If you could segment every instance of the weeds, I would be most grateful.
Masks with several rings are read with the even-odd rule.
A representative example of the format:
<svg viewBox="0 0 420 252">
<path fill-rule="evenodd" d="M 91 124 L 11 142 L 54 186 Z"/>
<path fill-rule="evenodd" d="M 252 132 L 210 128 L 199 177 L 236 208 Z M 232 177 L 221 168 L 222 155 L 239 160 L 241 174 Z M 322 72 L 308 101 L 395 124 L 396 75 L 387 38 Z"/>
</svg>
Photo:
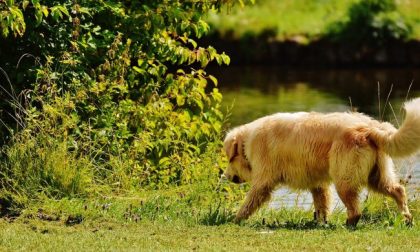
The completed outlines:
<svg viewBox="0 0 420 252">
<path fill-rule="evenodd" d="M 232 222 L 235 216 L 231 209 L 226 209 L 225 206 L 221 206 L 221 205 L 220 201 L 216 206 L 211 205 L 209 206 L 209 210 L 199 214 L 199 219 L 198 223 L 203 224 L 201 225 L 218 226 L 224 224 L 226 224 Z"/>
</svg>

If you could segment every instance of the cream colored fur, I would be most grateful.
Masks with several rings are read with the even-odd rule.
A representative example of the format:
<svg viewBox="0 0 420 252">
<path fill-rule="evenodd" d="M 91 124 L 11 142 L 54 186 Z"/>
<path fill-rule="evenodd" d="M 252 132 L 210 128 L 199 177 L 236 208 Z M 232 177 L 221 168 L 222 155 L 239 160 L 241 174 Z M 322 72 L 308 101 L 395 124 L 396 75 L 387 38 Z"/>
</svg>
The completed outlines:
<svg viewBox="0 0 420 252">
<path fill-rule="evenodd" d="M 339 196 L 347 208 L 348 214 L 347 224 L 356 226 L 361 214 L 359 208 L 358 195 L 363 186 L 393 197 L 397 203 L 400 210 L 409 222 L 412 219 L 408 209 L 404 187 L 399 184 L 394 172 L 393 162 L 390 156 L 400 157 L 412 154 L 420 148 L 420 97 L 405 104 L 406 117 L 402 125 L 398 130 L 390 124 L 385 122 L 381 123 L 365 115 L 358 113 L 332 113 L 328 114 L 299 112 L 300 113 L 279 113 L 264 117 L 233 129 L 227 135 L 224 142 L 224 147 L 229 159 L 229 165 L 224 175 L 229 179 L 239 183 L 248 181 L 252 186 L 243 205 L 237 214 L 236 221 L 246 219 L 266 201 L 270 198 L 271 193 L 277 185 L 286 185 L 292 188 L 310 190 L 314 198 L 315 212 L 315 218 L 324 223 L 327 219 L 331 199 L 329 185 L 333 182 Z"/>
</svg>

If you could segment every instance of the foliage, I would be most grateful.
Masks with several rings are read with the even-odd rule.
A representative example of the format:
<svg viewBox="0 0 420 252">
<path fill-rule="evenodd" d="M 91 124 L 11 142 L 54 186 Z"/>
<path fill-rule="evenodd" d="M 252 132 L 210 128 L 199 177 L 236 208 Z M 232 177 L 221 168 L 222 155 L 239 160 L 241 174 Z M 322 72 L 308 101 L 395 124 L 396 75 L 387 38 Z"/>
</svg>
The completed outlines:
<svg viewBox="0 0 420 252">
<path fill-rule="evenodd" d="M 367 0 L 354 3 L 348 10 L 348 20 L 332 24 L 327 35 L 328 36 L 340 41 L 351 41 L 358 44 L 362 43 L 381 44 L 395 40 L 407 39 L 412 32 L 412 27 L 397 10 L 397 6 L 394 0 Z"/>
<path fill-rule="evenodd" d="M 18 131 L 1 150 L 0 197 L 6 205 L 16 202 L 23 202 L 44 195 L 57 198 L 66 196 L 85 195 L 94 192 L 127 191 L 141 187 L 158 188 L 186 184 L 205 179 L 215 179 L 218 175 L 222 160 L 220 156 L 220 137 L 223 116 L 219 108 L 222 97 L 217 88 L 217 79 L 205 72 L 205 67 L 211 62 L 229 64 L 229 57 L 210 46 L 203 48 L 195 41 L 208 32 L 210 28 L 201 16 L 211 9 L 219 9 L 223 2 L 232 5 L 233 1 L 208 0 L 204 1 L 138 1 L 44 0 L 19 1 L 7 0 L 0 4 L 0 27 L 3 38 L 0 42 L 7 64 L 3 67 L 12 77 L 10 83 L 15 90 L 5 93 L 11 101 L 4 109 L 9 113 L 14 110 L 13 119 L 18 126 Z M 203 164 L 202 159 L 207 156 L 214 156 L 214 161 Z M 26 90 L 21 97 L 14 96 L 15 91 Z M 13 133 L 17 130 L 6 122 L 9 131 Z"/>
</svg>

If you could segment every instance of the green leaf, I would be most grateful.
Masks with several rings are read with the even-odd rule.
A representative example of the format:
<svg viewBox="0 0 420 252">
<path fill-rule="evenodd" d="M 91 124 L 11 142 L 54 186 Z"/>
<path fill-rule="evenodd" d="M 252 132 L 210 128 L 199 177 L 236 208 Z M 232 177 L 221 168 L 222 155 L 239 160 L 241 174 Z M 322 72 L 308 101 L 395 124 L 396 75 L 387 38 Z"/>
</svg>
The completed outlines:
<svg viewBox="0 0 420 252">
<path fill-rule="evenodd" d="M 190 65 L 196 61 L 197 60 L 197 56 L 196 53 L 192 52 L 188 54 L 188 65 Z"/>
<path fill-rule="evenodd" d="M 223 64 L 223 60 L 221 55 L 215 55 L 216 63 L 217 61 L 218 65 L 222 65 Z"/>
<path fill-rule="evenodd" d="M 22 2 L 22 8 L 25 10 L 29 3 L 29 2 L 30 1 L 26 0 Z"/>
<path fill-rule="evenodd" d="M 215 99 L 217 101 L 222 101 L 222 95 L 217 88 L 214 88 L 212 94 L 213 99 Z"/>
<path fill-rule="evenodd" d="M 208 63 L 209 62 L 209 58 L 207 57 L 207 53 L 205 49 L 203 48 L 199 48 L 197 52 L 197 60 L 201 63 L 201 67 L 205 67 Z"/>
<path fill-rule="evenodd" d="M 62 13 L 66 15 L 66 16 L 70 16 L 70 15 L 66 7 L 60 5 L 56 7 L 58 7 L 58 8 L 61 12 Z"/>
<path fill-rule="evenodd" d="M 41 23 L 43 19 L 43 14 L 41 10 L 36 10 L 35 13 L 36 22 L 36 26 L 39 26 Z"/>
<path fill-rule="evenodd" d="M 217 53 L 216 49 L 211 46 L 210 45 L 207 49 L 207 51 L 209 54 L 211 60 L 214 60 L 215 56 L 216 58 Z"/>
<path fill-rule="evenodd" d="M 143 75 L 147 72 L 145 70 L 140 68 L 136 66 L 133 66 L 133 69 L 137 72 Z"/>
<path fill-rule="evenodd" d="M 87 16 L 92 16 L 91 13 L 90 9 L 85 7 L 80 7 L 82 8 L 79 8 L 78 12 L 84 14 L 89 15 Z"/>
<path fill-rule="evenodd" d="M 210 78 L 210 79 L 214 84 L 216 87 L 218 85 L 218 81 L 217 78 L 212 75 L 207 76 Z"/>
<path fill-rule="evenodd" d="M 188 39 L 188 42 L 192 44 L 194 49 L 197 47 L 197 42 L 196 42 L 192 39 Z"/>
<path fill-rule="evenodd" d="M 201 67 L 203 68 L 207 66 L 209 62 L 209 59 L 205 56 L 204 55 L 200 61 L 201 63 Z"/>
<path fill-rule="evenodd" d="M 201 100 L 197 99 L 195 99 L 195 102 L 202 111 L 204 107 L 204 106 L 203 102 Z"/>
<path fill-rule="evenodd" d="M 177 95 L 176 99 L 178 107 L 179 106 L 181 106 L 185 104 L 185 97 L 182 95 Z"/>
<path fill-rule="evenodd" d="M 230 57 L 223 52 L 221 55 L 222 59 L 224 64 L 229 65 L 230 63 Z"/>
<path fill-rule="evenodd" d="M 181 48 L 180 47 L 179 52 L 181 55 L 179 63 L 182 64 L 187 61 L 190 55 L 189 51 L 184 49 L 185 48 Z"/>
<path fill-rule="evenodd" d="M 160 165 L 158 166 L 168 166 L 171 162 L 171 161 L 168 157 L 164 157 L 160 159 L 158 164 Z"/>
<path fill-rule="evenodd" d="M 47 7 L 46 6 L 42 6 L 41 9 L 41 10 L 45 17 L 48 17 L 49 12 Z"/>
<path fill-rule="evenodd" d="M 185 71 L 182 69 L 178 69 L 177 72 L 179 74 L 185 75 Z"/>
</svg>

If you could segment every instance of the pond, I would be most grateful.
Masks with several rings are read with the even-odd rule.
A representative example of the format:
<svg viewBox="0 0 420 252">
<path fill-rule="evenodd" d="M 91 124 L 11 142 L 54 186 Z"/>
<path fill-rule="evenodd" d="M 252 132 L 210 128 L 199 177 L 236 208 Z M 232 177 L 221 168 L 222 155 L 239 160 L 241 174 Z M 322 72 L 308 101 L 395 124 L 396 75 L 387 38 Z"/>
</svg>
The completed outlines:
<svg viewBox="0 0 420 252">
<path fill-rule="evenodd" d="M 407 98 L 420 97 L 420 69 L 333 69 L 288 69 L 276 67 L 255 66 L 241 67 L 230 66 L 232 67 L 211 69 L 208 71 L 219 79 L 219 87 L 224 97 L 223 110 L 229 114 L 228 128 L 249 122 L 259 117 L 276 112 L 311 111 L 326 112 L 354 110 L 365 113 L 376 118 L 385 120 L 397 125 L 402 121 L 403 117 L 401 106 Z M 410 198 L 419 197 L 420 177 L 420 156 L 395 161 L 396 167 L 400 174 L 400 178 L 408 180 L 407 188 Z M 310 208 L 312 203 L 310 193 L 292 191 L 281 187 L 276 192 L 270 205 L 271 207 L 294 206 L 305 208 Z M 335 194 L 334 208 L 343 209 L 342 205 Z M 366 192 L 360 196 L 365 198 Z"/>
</svg>

